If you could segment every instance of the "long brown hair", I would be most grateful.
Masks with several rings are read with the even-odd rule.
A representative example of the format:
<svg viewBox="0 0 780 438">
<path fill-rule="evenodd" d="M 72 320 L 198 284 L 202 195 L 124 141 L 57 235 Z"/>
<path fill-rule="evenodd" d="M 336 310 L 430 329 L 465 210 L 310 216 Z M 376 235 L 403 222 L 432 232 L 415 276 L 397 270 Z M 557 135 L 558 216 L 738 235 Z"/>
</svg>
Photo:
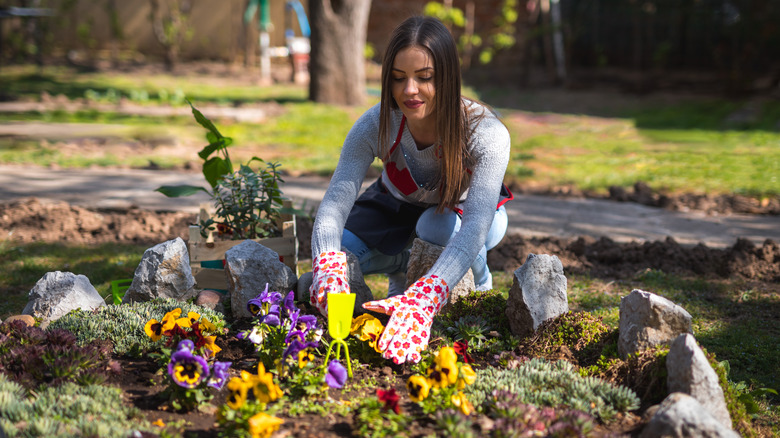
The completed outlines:
<svg viewBox="0 0 780 438">
<path fill-rule="evenodd" d="M 441 179 L 439 187 L 440 194 L 439 211 L 454 207 L 465 190 L 468 179 L 465 170 L 469 165 L 470 158 L 467 147 L 471 131 L 469 127 L 474 120 L 467 110 L 461 95 L 461 77 L 460 64 L 455 41 L 448 29 L 437 19 L 430 17 L 415 17 L 407 19 L 394 30 L 384 56 L 382 66 L 382 85 L 380 109 L 379 146 L 380 155 L 384 158 L 388 152 L 394 138 L 394 133 L 389 132 L 392 111 L 399 108 L 392 95 L 392 77 L 391 72 L 396 55 L 403 49 L 413 46 L 417 46 L 425 49 L 433 61 L 435 94 L 434 104 L 436 133 L 440 142 L 442 151 L 439 167 Z"/>
</svg>

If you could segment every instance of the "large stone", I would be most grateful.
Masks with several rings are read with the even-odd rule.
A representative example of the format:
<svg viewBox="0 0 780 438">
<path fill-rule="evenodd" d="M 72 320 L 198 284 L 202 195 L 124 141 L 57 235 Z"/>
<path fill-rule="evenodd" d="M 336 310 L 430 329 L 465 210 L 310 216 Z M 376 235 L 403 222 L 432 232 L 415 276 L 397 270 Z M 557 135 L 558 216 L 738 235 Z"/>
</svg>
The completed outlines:
<svg viewBox="0 0 780 438">
<path fill-rule="evenodd" d="M 180 237 L 159 244 L 145 251 L 139 264 L 135 271 L 133 281 L 123 297 L 122 303 L 146 302 L 156 298 L 171 298 L 183 301 L 195 297 L 197 292 L 194 288 L 195 282 L 190 265 L 189 256 L 186 244 Z"/>
<path fill-rule="evenodd" d="M 715 418 L 728 428 L 732 428 L 732 422 L 728 410 L 723 391 L 719 383 L 718 377 L 692 334 L 682 334 L 673 341 L 666 359 L 667 375 L 667 386 L 670 393 L 677 392 L 686 393 L 695 399 Z"/>
<path fill-rule="evenodd" d="M 739 434 L 725 426 L 694 398 L 686 394 L 677 392 L 671 394 L 666 397 L 642 431 L 638 438 L 654 438 L 658 437 L 679 438 L 738 438 Z"/>
<path fill-rule="evenodd" d="M 279 255 L 274 251 L 253 240 L 246 240 L 226 251 L 225 256 L 225 269 L 228 282 L 228 289 L 231 302 L 231 310 L 235 318 L 252 317 L 247 308 L 248 301 L 254 298 L 268 287 L 270 291 L 276 291 L 285 296 L 292 290 L 294 290 L 298 279 L 292 269 L 279 260 Z"/>
<path fill-rule="evenodd" d="M 515 271 L 513 283 L 508 295 L 506 314 L 509 320 L 512 333 L 518 336 L 526 336 L 532 334 L 542 322 L 556 317 L 569 311 L 567 297 L 567 280 L 563 273 L 563 267 L 561 262 L 556 256 L 529 254 L 524 264 Z"/>
<path fill-rule="evenodd" d="M 667 345 L 681 334 L 686 333 L 692 333 L 691 315 L 684 309 L 663 297 L 637 289 L 621 299 L 619 321 L 618 353 L 623 360 L 630 354 L 660 345 Z"/>
<path fill-rule="evenodd" d="M 29 300 L 22 313 L 36 318 L 40 318 L 44 327 L 75 309 L 79 309 L 87 311 L 96 309 L 105 305 L 105 301 L 94 287 L 86 276 L 67 272 L 56 271 L 47 273 L 38 281 L 29 294 Z"/>
<path fill-rule="evenodd" d="M 363 303 L 373 300 L 373 294 L 369 287 L 365 281 L 360 265 L 359 261 L 355 255 L 348 251 L 345 251 L 347 258 L 347 275 L 351 293 L 356 294 L 355 309 L 355 316 L 366 312 L 365 311 L 362 306 Z"/>
<path fill-rule="evenodd" d="M 444 248 L 445 247 L 430 243 L 418 238 L 415 238 L 411 247 L 406 276 L 406 288 L 426 274 L 438 259 Z M 444 307 L 447 307 L 462 297 L 467 296 L 471 291 L 475 290 L 475 285 L 473 273 L 470 268 L 464 276 L 455 286 L 450 288 L 450 294 Z"/>
</svg>

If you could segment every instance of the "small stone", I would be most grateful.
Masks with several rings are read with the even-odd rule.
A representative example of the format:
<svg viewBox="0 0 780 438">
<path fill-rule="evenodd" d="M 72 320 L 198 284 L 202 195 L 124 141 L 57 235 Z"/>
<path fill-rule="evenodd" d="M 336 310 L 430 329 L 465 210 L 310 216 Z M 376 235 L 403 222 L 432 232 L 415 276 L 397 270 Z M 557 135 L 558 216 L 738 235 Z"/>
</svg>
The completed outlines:
<svg viewBox="0 0 780 438">
<path fill-rule="evenodd" d="M 29 315 L 13 315 L 4 320 L 4 323 L 9 323 L 13 321 L 21 321 L 27 325 L 29 327 L 31 327 L 35 325 L 35 320 L 33 316 Z"/>
<path fill-rule="evenodd" d="M 222 301 L 223 297 L 220 293 L 210 290 L 202 290 L 198 295 L 196 299 L 195 304 L 214 310 Z"/>
</svg>

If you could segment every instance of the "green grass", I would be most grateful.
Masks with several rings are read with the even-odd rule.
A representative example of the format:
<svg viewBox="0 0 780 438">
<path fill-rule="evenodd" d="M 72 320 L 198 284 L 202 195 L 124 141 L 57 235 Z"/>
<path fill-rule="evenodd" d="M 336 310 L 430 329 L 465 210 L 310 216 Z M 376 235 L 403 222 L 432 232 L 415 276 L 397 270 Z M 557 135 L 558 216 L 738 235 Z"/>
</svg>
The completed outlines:
<svg viewBox="0 0 780 438">
<path fill-rule="evenodd" d="M 78 275 L 85 275 L 103 298 L 110 296 L 110 282 L 117 279 L 132 278 L 144 252 L 148 247 L 137 245 L 115 244 L 105 244 L 97 246 L 74 246 L 63 243 L 42 243 L 20 244 L 0 240 L 0 264 L 3 268 L 0 272 L 0 294 L 4 299 L 0 306 L 0 318 L 4 319 L 8 316 L 21 313 L 27 302 L 29 292 L 46 273 L 56 271 L 71 272 Z"/>
<path fill-rule="evenodd" d="M 279 84 L 269 87 L 244 84 L 226 77 L 216 80 L 197 75 L 182 77 L 166 74 L 139 73 L 135 72 L 131 74 L 80 72 L 66 67 L 48 67 L 41 73 L 33 66 L 4 66 L 0 73 L 0 94 L 16 99 L 38 99 L 43 91 L 52 96 L 63 95 L 71 99 L 93 97 L 103 101 L 116 101 L 121 97 L 130 98 L 137 103 L 187 105 L 182 98 L 186 97 L 193 101 L 223 104 L 240 104 L 273 101 L 279 102 L 294 101 L 302 102 L 306 100 L 307 93 L 305 88 L 289 84 Z"/>
<path fill-rule="evenodd" d="M 572 185 L 581 189 L 605 193 L 611 185 L 628 187 L 641 180 L 657 190 L 716 194 L 735 193 L 759 197 L 780 196 L 780 101 L 745 101 L 695 97 L 640 98 L 630 95 L 544 92 L 509 89 L 467 88 L 467 92 L 497 106 L 512 135 L 513 147 L 506 180 L 545 186 Z M 225 135 L 234 137 L 234 157 L 245 160 L 253 156 L 280 162 L 288 172 L 328 174 L 335 168 L 342 143 L 352 124 L 367 107 L 377 101 L 376 95 L 363 107 L 349 108 L 307 102 L 307 88 L 290 84 L 261 87 L 228 77 L 180 76 L 165 74 L 79 73 L 72 69 L 49 67 L 41 75 L 34 67 L 10 66 L 0 70 L 0 94 L 11 99 L 38 100 L 43 91 L 77 100 L 86 96 L 102 102 L 113 102 L 122 97 L 144 105 L 185 105 L 185 97 L 201 108 L 210 104 L 231 105 L 268 103 L 281 110 L 262 123 L 238 123 L 225 120 L 214 120 Z M 169 156 L 152 150 L 136 152 L 129 164 L 140 167 L 152 161 L 165 168 L 197 160 L 196 153 L 204 144 L 201 130 L 190 117 L 141 117 L 91 110 L 68 113 L 60 110 L 42 113 L 0 114 L 0 121 L 37 121 L 51 123 L 81 123 L 123 125 L 132 129 L 115 135 L 132 141 L 160 143 L 156 139 L 173 138 L 188 146 L 189 156 L 180 152 Z M 5 138 L 0 141 L 0 163 L 56 164 L 65 167 L 112 166 L 124 161 L 118 156 L 70 158 L 55 146 L 57 139 L 35 137 Z M 747 112 L 747 117 L 732 117 Z"/>
</svg>

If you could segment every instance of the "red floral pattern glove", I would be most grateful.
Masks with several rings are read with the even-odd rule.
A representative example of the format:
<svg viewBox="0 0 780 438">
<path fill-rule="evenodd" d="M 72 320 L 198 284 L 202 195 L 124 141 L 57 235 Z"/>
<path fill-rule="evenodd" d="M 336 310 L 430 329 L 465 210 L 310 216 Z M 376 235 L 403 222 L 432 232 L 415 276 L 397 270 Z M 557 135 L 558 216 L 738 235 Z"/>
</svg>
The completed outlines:
<svg viewBox="0 0 780 438">
<path fill-rule="evenodd" d="M 350 293 L 350 287 L 347 278 L 346 268 L 347 266 L 347 257 L 345 253 L 340 251 L 331 251 L 329 252 L 324 252 L 315 258 L 313 262 L 312 281 L 310 288 L 310 303 L 319 310 L 322 315 L 327 317 L 327 293 Z"/>
<path fill-rule="evenodd" d="M 421 277 L 402 294 L 387 299 L 368 302 L 363 304 L 364 309 L 390 315 L 390 319 L 377 344 L 378 349 L 383 351 L 383 358 L 391 359 L 398 365 L 408 360 L 417 364 L 421 359 L 421 352 L 427 348 L 433 318 L 445 303 L 449 293 L 449 286 L 439 277 L 433 275 Z"/>
</svg>

